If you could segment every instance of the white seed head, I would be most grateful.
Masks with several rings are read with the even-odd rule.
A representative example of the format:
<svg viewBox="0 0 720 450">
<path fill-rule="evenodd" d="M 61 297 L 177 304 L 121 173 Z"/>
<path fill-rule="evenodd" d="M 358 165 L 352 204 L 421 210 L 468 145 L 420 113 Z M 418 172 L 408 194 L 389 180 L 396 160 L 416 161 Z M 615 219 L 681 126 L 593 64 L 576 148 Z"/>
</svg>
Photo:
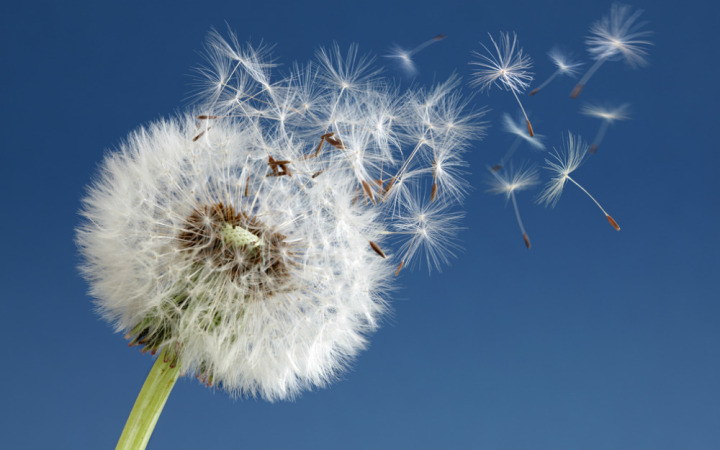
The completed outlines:
<svg viewBox="0 0 720 450">
<path fill-rule="evenodd" d="M 524 91 L 533 80 L 533 74 L 529 71 L 532 67 L 532 59 L 524 53 L 518 42 L 515 34 L 501 32 L 497 43 L 490 34 L 490 38 L 495 51 L 482 44 L 485 53 L 473 52 L 479 59 L 470 63 L 479 67 L 473 74 L 472 86 L 479 86 L 481 91 L 490 89 L 494 85 L 505 90 L 520 92 Z"/>
<path fill-rule="evenodd" d="M 253 131 L 230 119 L 214 120 L 212 128 L 195 141 L 198 130 L 193 116 L 154 123 L 133 133 L 118 151 L 106 157 L 99 176 L 82 203 L 85 221 L 78 231 L 77 241 L 85 258 L 83 270 L 102 314 L 135 343 L 153 351 L 164 348 L 176 356 L 184 371 L 195 372 L 205 383 L 219 385 L 235 394 L 259 396 L 272 400 L 291 397 L 303 388 L 322 385 L 336 376 L 365 344 L 365 335 L 375 328 L 386 306 L 380 295 L 393 269 L 368 246 L 368 239 L 381 244 L 383 225 L 374 211 L 354 199 L 353 177 L 336 168 L 315 179 L 309 178 L 319 160 L 303 164 L 303 147 L 274 148 L 276 154 L 293 160 L 294 176 L 271 176 L 265 145 Z"/>
<path fill-rule="evenodd" d="M 411 52 L 397 45 L 393 45 L 389 51 L 389 53 L 383 56 L 396 62 L 405 75 L 409 77 L 416 75 L 418 71 L 414 61 L 413 61 Z"/>
<path fill-rule="evenodd" d="M 632 67 L 645 65 L 647 52 L 646 47 L 653 44 L 647 38 L 652 33 L 639 29 L 645 24 L 636 22 L 643 11 L 639 10 L 633 11 L 630 6 L 616 3 L 611 6 L 610 12 L 592 25 L 590 29 L 590 35 L 586 40 L 589 52 L 595 60 L 614 59 L 623 59 Z"/>
<path fill-rule="evenodd" d="M 582 67 L 583 63 L 572 60 L 570 55 L 564 53 L 557 47 L 553 47 L 548 53 L 548 55 L 557 68 L 558 73 L 561 74 L 573 77 L 579 72 L 580 67 Z"/>
<path fill-rule="evenodd" d="M 630 109 L 630 104 L 624 104 L 612 106 L 603 106 L 595 104 L 588 104 L 584 104 L 580 112 L 585 115 L 601 119 L 608 122 L 612 122 L 620 120 L 626 120 L 630 119 L 629 113 Z"/>
<path fill-rule="evenodd" d="M 587 155 L 588 146 L 580 136 L 576 136 L 568 132 L 561 148 L 556 150 L 550 155 L 552 159 L 545 159 L 546 168 L 553 172 L 552 178 L 546 185 L 543 191 L 539 194 L 538 203 L 545 203 L 546 205 L 555 206 L 561 195 L 565 184 L 570 174 L 578 168 L 584 161 Z"/>
<path fill-rule="evenodd" d="M 512 166 L 508 166 L 501 171 L 489 170 L 492 175 L 492 179 L 489 182 L 490 187 L 489 192 L 505 195 L 507 201 L 516 192 L 528 189 L 538 184 L 539 180 L 538 169 L 534 166 L 521 166 L 516 169 Z"/>
</svg>

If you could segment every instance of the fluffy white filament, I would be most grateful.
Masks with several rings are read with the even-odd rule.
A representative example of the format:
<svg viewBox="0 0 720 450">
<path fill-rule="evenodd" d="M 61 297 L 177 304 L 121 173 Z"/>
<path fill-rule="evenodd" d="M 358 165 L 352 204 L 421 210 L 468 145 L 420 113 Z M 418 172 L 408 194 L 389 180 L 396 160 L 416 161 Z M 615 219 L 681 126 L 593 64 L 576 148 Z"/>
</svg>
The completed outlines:
<svg viewBox="0 0 720 450">
<path fill-rule="evenodd" d="M 461 214 L 416 214 L 420 211 L 447 211 L 464 196 L 465 184 L 460 177 L 469 140 L 481 135 L 484 127 L 476 119 L 484 113 L 463 113 L 465 106 L 454 93 L 456 78 L 429 90 L 400 94 L 382 81 L 353 47 L 344 58 L 336 48 L 318 53 L 319 64 L 293 68 L 288 76 L 273 81 L 265 49 L 241 48 L 233 38 L 228 43 L 213 32 L 208 46 L 210 67 L 200 72 L 208 80 L 199 94 L 199 108 L 176 118 L 158 121 L 132 133 L 117 151 L 107 155 L 83 202 L 84 221 L 77 231 L 77 241 L 85 260 L 82 267 L 101 314 L 134 344 L 154 352 L 165 347 L 186 373 L 195 373 L 205 384 L 219 386 L 238 396 L 256 396 L 271 400 L 291 398 L 304 389 L 325 385 L 339 374 L 366 344 L 366 335 L 377 327 L 386 306 L 383 296 L 398 263 L 407 264 L 421 247 L 430 266 L 446 261 L 455 245 L 451 231 Z M 399 241 L 397 255 L 392 252 L 392 242 Z M 427 199 L 432 184 L 432 200 Z"/>
<path fill-rule="evenodd" d="M 284 156 L 294 156 L 295 177 L 268 177 L 267 154 L 254 133 L 237 127 L 233 120 L 219 121 L 196 142 L 197 126 L 192 116 L 158 122 L 134 133 L 120 149 L 106 158 L 101 174 L 83 202 L 86 222 L 77 234 L 86 262 L 84 269 L 102 314 L 120 330 L 128 332 L 147 315 L 163 320 L 175 320 L 166 310 L 178 307 L 173 302 L 179 291 L 186 291 L 190 305 L 163 344 L 180 347 L 179 358 L 183 371 L 209 370 L 216 382 L 233 393 L 257 396 L 272 400 L 291 397 L 301 389 L 327 382 L 365 345 L 365 334 L 375 328 L 385 306 L 379 294 L 392 272 L 387 261 L 377 256 L 367 241 L 381 242 L 382 223 L 363 202 L 355 202 L 355 185 L 347 172 L 334 167 L 325 177 L 310 178 L 311 167 L 302 167 L 302 148 L 283 147 Z M 187 227 L 187 219 L 197 207 L 221 202 L 251 213 L 268 228 L 284 236 L 288 251 L 282 257 L 289 273 L 283 277 L 260 271 L 232 277 L 227 267 L 197 260 L 192 251 L 183 251 L 178 237 Z M 210 319 L 221 320 L 219 326 L 207 326 Z"/>
</svg>

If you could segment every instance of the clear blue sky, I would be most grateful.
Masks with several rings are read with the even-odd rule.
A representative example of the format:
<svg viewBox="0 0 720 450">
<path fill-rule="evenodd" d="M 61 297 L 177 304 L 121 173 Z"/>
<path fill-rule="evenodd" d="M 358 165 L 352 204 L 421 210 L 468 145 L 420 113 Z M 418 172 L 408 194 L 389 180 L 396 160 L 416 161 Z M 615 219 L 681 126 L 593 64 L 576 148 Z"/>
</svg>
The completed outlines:
<svg viewBox="0 0 720 450">
<path fill-rule="evenodd" d="M 468 213 L 462 238 L 464 250 L 444 272 L 404 271 L 392 298 L 393 313 L 343 379 L 326 389 L 306 393 L 295 402 L 234 401 L 221 391 L 211 392 L 193 378 L 181 379 L 170 397 L 148 448 L 157 449 L 415 449 L 454 448 L 530 450 L 599 449 L 717 449 L 720 445 L 720 291 L 717 280 L 720 258 L 717 129 L 718 70 L 716 22 L 706 2 L 635 1 L 653 34 L 648 67 L 633 71 L 621 63 L 606 63 L 592 79 L 578 101 L 567 97 L 573 82 L 560 78 L 535 97 L 523 99 L 537 131 L 556 147 L 567 129 L 591 139 L 600 123 L 577 114 L 583 101 L 632 103 L 632 120 L 612 125 L 597 155 L 573 174 L 598 197 L 623 228 L 616 233 L 584 194 L 569 186 L 554 210 L 532 204 L 534 192 L 517 196 L 534 248 L 523 247 L 511 209 L 501 197 L 485 194 L 485 167 L 501 156 L 512 140 L 499 129 L 501 113 L 517 111 L 511 95 L 496 90 L 473 97 L 474 105 L 491 107 L 489 136 L 470 151 L 472 193 L 464 204 Z M 4 448 L 113 448 L 153 359 L 132 348 L 94 313 L 85 281 L 76 272 L 79 259 L 73 240 L 80 198 L 106 151 L 136 127 L 186 107 L 205 35 L 211 27 L 235 29 L 241 41 L 273 43 L 280 64 L 309 60 L 319 45 L 358 43 L 361 51 L 381 55 L 394 43 L 410 48 L 442 32 L 449 37 L 417 54 L 418 85 L 444 79 L 455 72 L 468 81 L 470 53 L 487 40 L 487 32 L 514 31 L 533 60 L 538 82 L 553 70 L 545 53 L 556 43 L 588 60 L 583 41 L 590 24 L 609 10 L 611 1 L 535 1 L 485 2 L 167 2 L 11 2 L 0 17 L 0 116 L 3 256 L 0 334 L 5 347 L 0 387 L 0 442 Z M 522 148 L 517 152 L 540 162 L 543 156 Z"/>
</svg>

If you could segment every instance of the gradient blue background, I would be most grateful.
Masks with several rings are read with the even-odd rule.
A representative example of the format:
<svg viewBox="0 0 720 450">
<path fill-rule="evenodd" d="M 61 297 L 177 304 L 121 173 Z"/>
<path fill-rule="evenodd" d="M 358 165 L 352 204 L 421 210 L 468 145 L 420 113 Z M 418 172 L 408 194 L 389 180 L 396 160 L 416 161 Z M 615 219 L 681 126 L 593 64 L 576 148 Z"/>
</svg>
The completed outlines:
<svg viewBox="0 0 720 450">
<path fill-rule="evenodd" d="M 634 71 L 619 63 L 608 63 L 592 78 L 578 101 L 567 98 L 573 82 L 561 78 L 524 104 L 533 113 L 535 130 L 557 146 L 565 129 L 592 138 L 600 122 L 577 114 L 583 101 L 631 102 L 633 120 L 614 124 L 596 156 L 574 174 L 607 208 L 624 229 L 615 233 L 589 199 L 569 185 L 555 210 L 533 205 L 533 191 L 517 197 L 534 247 L 526 251 L 510 208 L 501 197 L 485 194 L 485 165 L 496 162 L 512 140 L 498 125 L 502 112 L 516 112 L 514 100 L 506 91 L 474 96 L 474 105 L 491 107 L 489 136 L 469 152 L 474 190 L 468 198 L 462 254 L 442 272 L 403 271 L 392 300 L 394 311 L 344 378 L 327 389 L 306 393 L 296 402 L 235 401 L 188 378 L 178 381 L 149 444 L 150 449 L 604 449 L 720 449 L 720 293 L 718 288 L 719 238 L 717 13 L 708 12 L 709 2 L 636 1 L 654 34 L 649 67 Z M 210 27 L 236 29 L 241 41 L 274 43 L 277 62 L 308 61 L 319 45 L 358 43 L 361 51 L 382 55 L 393 42 L 409 48 L 441 32 L 449 37 L 417 54 L 418 83 L 426 84 L 457 72 L 468 81 L 470 53 L 492 32 L 515 30 L 526 51 L 534 58 L 538 83 L 554 69 L 544 53 L 557 43 L 587 59 L 583 42 L 589 25 L 608 11 L 611 2 L 566 0 L 481 2 L 191 2 L 13 2 L 5 5 L 0 20 L 0 112 L 3 257 L 0 261 L 0 336 L 4 345 L 0 389 L 0 445 L 4 448 L 113 448 L 153 359 L 132 348 L 96 315 L 76 267 L 80 259 L 73 243 L 79 200 L 105 152 L 141 124 L 171 114 L 187 104 L 204 39 Z M 543 157 L 522 147 L 517 156 Z M 388 65 L 387 75 L 400 75 Z"/>
</svg>

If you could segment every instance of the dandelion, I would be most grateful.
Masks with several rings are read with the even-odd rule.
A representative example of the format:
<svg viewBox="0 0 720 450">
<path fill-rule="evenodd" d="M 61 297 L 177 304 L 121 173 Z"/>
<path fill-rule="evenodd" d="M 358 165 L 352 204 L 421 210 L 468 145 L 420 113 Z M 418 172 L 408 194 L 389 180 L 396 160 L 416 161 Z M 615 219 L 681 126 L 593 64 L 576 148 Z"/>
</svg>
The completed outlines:
<svg viewBox="0 0 720 450">
<path fill-rule="evenodd" d="M 629 104 L 624 104 L 614 107 L 606 107 L 590 104 L 585 104 L 581 110 L 582 114 L 601 119 L 602 123 L 593 141 L 589 148 L 589 153 L 594 154 L 602 141 L 609 126 L 612 122 L 620 120 L 629 120 Z"/>
<path fill-rule="evenodd" d="M 527 133 L 521 121 L 519 125 L 508 113 L 503 113 L 502 120 L 504 130 L 516 136 L 515 140 L 512 143 L 499 163 L 495 165 L 490 169 L 493 171 L 497 171 L 502 168 L 514 153 L 522 142 L 526 142 L 532 147 L 537 150 L 542 150 L 546 147 L 542 141 L 543 136 L 537 135 L 531 138 Z"/>
<path fill-rule="evenodd" d="M 629 66 L 634 67 L 645 65 L 647 52 L 645 47 L 653 44 L 646 39 L 652 32 L 640 30 L 644 23 L 636 23 L 638 17 L 642 14 L 643 10 L 637 10 L 633 12 L 630 6 L 615 3 L 611 7 L 610 13 L 593 24 L 590 29 L 590 35 L 586 40 L 589 52 L 596 62 L 591 66 L 587 72 L 580 80 L 571 93 L 571 98 L 577 98 L 586 83 L 605 61 L 619 60 L 623 59 Z"/>
<path fill-rule="evenodd" d="M 519 46 L 515 33 L 511 34 L 500 32 L 499 44 L 489 35 L 494 48 L 494 52 L 482 43 L 485 53 L 473 52 L 479 59 L 470 63 L 480 67 L 473 73 L 474 77 L 471 83 L 472 86 L 479 86 L 481 91 L 490 89 L 494 85 L 502 89 L 511 91 L 515 97 L 525 117 L 529 135 L 534 136 L 533 128 L 518 95 L 528 88 L 533 78 L 532 73 L 528 71 L 532 66 L 532 61 L 530 57 L 524 54 L 523 49 Z"/>
<path fill-rule="evenodd" d="M 375 328 L 386 306 L 381 295 L 390 269 L 371 247 L 382 244 L 382 223 L 362 203 L 353 203 L 355 185 L 337 169 L 311 180 L 316 165 L 302 164 L 301 147 L 276 148 L 279 162 L 293 158 L 293 176 L 280 176 L 255 135 L 231 120 L 215 120 L 212 128 L 197 141 L 195 117 L 186 117 L 158 122 L 132 134 L 118 152 L 106 158 L 99 180 L 91 188 L 82 208 L 86 220 L 79 230 L 77 239 L 86 261 L 83 267 L 102 315 L 125 333 L 131 344 L 157 354 L 182 373 L 193 373 L 208 386 L 220 386 L 236 395 L 258 396 L 270 400 L 292 398 L 302 389 L 324 385 L 335 377 L 365 344 L 365 335 Z"/>
<path fill-rule="evenodd" d="M 84 257 L 83 269 L 100 313 L 142 351 L 159 355 L 125 427 L 117 448 L 144 448 L 175 380 L 182 374 L 193 374 L 204 384 L 226 390 L 233 396 L 258 397 L 271 401 L 295 398 L 302 390 L 325 386 L 338 377 L 364 346 L 387 309 L 385 294 L 396 263 L 410 262 L 415 254 L 426 252 L 430 268 L 446 261 L 456 247 L 453 241 L 436 229 L 458 214 L 450 209 L 459 200 L 449 192 L 462 192 L 456 169 L 436 178 L 457 187 L 439 195 L 436 203 L 418 201 L 413 194 L 429 182 L 432 155 L 442 155 L 450 167 L 462 166 L 462 152 L 483 127 L 473 125 L 475 114 L 466 117 L 454 89 L 457 79 L 424 92 L 400 93 L 377 77 L 367 58 L 358 56 L 354 48 L 345 56 L 336 48 L 318 53 L 319 64 L 293 67 L 288 75 L 276 79 L 260 53 L 212 35 L 210 45 L 210 67 L 202 72 L 213 86 L 200 93 L 200 102 L 191 112 L 148 125 L 131 134 L 117 151 L 106 156 L 98 176 L 83 200 L 83 222 L 77 231 L 77 243 Z M 400 260 L 389 244 L 392 238 L 398 241 Z M 387 179 L 395 172 L 397 185 L 391 190 Z M 433 220 L 440 205 L 444 208 L 441 220 Z M 409 227 L 406 217 L 414 214 L 415 228 Z M 421 116 L 416 101 L 426 104 Z M 394 191 L 405 193 L 386 201 Z"/>
<path fill-rule="evenodd" d="M 553 206 L 557 203 L 561 195 L 566 181 L 569 180 L 585 193 L 600 209 L 606 217 L 609 223 L 619 232 L 620 228 L 616 221 L 611 217 L 593 196 L 570 176 L 583 162 L 587 153 L 587 145 L 581 138 L 569 133 L 564 141 L 560 150 L 556 150 L 552 155 L 553 160 L 545 159 L 547 169 L 551 170 L 555 174 L 538 197 L 538 202 Z"/>
<path fill-rule="evenodd" d="M 523 236 L 526 247 L 530 249 L 531 245 L 529 237 L 525 229 L 520 215 L 515 196 L 515 192 L 527 189 L 535 185 L 539 182 L 537 169 L 532 166 L 516 169 L 515 171 L 511 167 L 502 172 L 498 172 L 491 169 L 490 173 L 494 176 L 489 191 L 498 194 L 504 194 L 507 202 L 508 198 L 512 200 L 513 205 L 517 222 Z"/>
<path fill-rule="evenodd" d="M 536 94 L 545 87 L 559 75 L 564 75 L 574 77 L 583 63 L 574 61 L 560 50 L 556 46 L 548 52 L 548 55 L 557 68 L 550 76 L 550 77 L 538 87 L 530 92 L 530 97 Z"/>
<path fill-rule="evenodd" d="M 400 67 L 406 76 L 410 77 L 417 74 L 417 69 L 412 57 L 419 52 L 434 43 L 446 38 L 445 34 L 440 34 L 424 42 L 411 50 L 406 50 L 396 45 L 391 48 L 389 54 L 385 55 L 385 57 L 397 61 Z"/>
</svg>

